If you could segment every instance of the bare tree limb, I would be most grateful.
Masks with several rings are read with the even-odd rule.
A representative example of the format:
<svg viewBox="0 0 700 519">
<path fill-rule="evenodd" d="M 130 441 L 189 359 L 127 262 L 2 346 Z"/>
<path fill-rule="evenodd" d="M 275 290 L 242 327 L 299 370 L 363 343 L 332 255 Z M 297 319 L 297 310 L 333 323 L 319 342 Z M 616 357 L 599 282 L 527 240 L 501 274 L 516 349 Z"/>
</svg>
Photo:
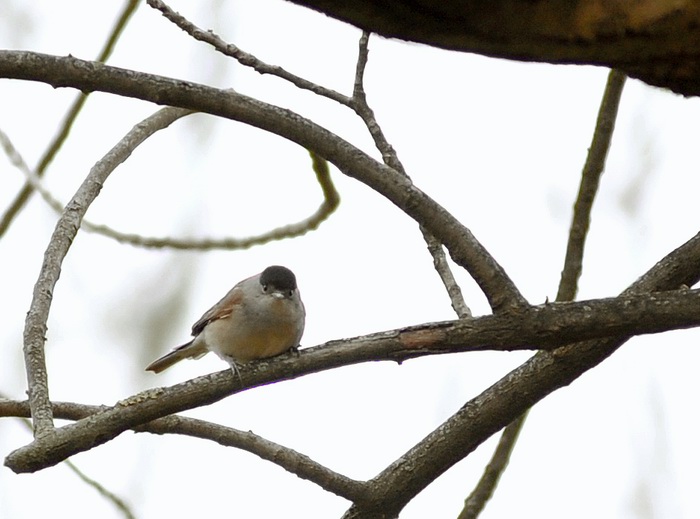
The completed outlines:
<svg viewBox="0 0 700 519">
<path fill-rule="evenodd" d="M 509 462 L 511 455 L 528 414 L 528 410 L 505 427 L 496 448 L 477 485 L 467 498 L 458 519 L 476 519 L 492 496 L 499 481 Z"/>
<path fill-rule="evenodd" d="M 363 482 L 357 481 L 333 471 L 314 461 L 307 456 L 252 433 L 193 418 L 172 415 L 152 421 L 133 428 L 134 432 L 146 432 L 154 434 L 175 434 L 213 441 L 223 446 L 241 449 L 273 463 L 301 478 L 311 481 L 326 490 L 351 501 L 360 500 L 365 491 Z M 69 402 L 52 402 L 54 416 L 59 419 L 80 420 L 105 410 L 105 406 L 88 405 Z M 18 401 L 0 398 L 0 417 L 30 417 L 28 401 Z"/>
<path fill-rule="evenodd" d="M 622 336 L 597 340 L 585 340 L 538 353 L 464 405 L 459 411 L 369 482 L 373 496 L 368 502 L 355 504 L 345 513 L 345 518 L 393 517 L 424 488 L 453 465 L 473 451 L 478 445 L 550 393 L 570 383 L 614 353 L 629 337 Z M 624 296 L 693 285 L 700 279 L 700 233 L 665 257 L 624 292 Z M 578 304 L 574 303 L 556 303 L 556 306 Z M 429 459 L 429 463 L 419 462 Z"/>
<path fill-rule="evenodd" d="M 126 519 L 135 519 L 135 516 L 127 503 L 96 480 L 88 476 L 69 459 L 62 462 L 84 482 L 95 489 L 101 495 L 115 506 L 119 510 L 123 513 Z M 23 418 L 22 422 L 31 432 L 32 426 L 31 421 L 26 418 L 32 417 L 31 415 L 28 401 L 16 401 L 8 399 L 5 395 L 0 395 L 0 416 L 7 417 L 13 416 Z M 60 413 L 56 413 L 57 404 L 52 402 L 53 414 L 58 418 L 63 418 Z M 91 406 L 98 409 L 98 406 Z"/>
<path fill-rule="evenodd" d="M 32 301 L 25 321 L 24 338 L 24 354 L 27 373 L 29 401 L 31 409 L 35 437 L 39 438 L 52 434 L 53 426 L 44 351 L 46 327 L 52 300 L 53 291 L 60 275 L 62 263 L 80 226 L 81 221 L 89 206 L 99 193 L 105 180 L 116 167 L 128 158 L 134 149 L 153 133 L 166 127 L 174 121 L 191 112 L 184 109 L 164 108 L 138 125 L 94 166 L 72 199 L 67 205 L 56 226 L 44 255 L 44 259 L 40 273 L 34 288 Z"/>
<path fill-rule="evenodd" d="M 243 390 L 339 367 L 370 361 L 403 361 L 421 356 L 468 351 L 498 350 L 503 351 L 539 349 L 546 351 L 516 370 L 506 381 L 499 382 L 475 400 L 467 404 L 466 408 L 486 413 L 484 418 L 474 415 L 468 418 L 460 414 L 451 420 L 466 436 L 457 441 L 458 447 L 471 440 L 473 448 L 523 412 L 522 403 L 530 405 L 577 377 L 587 369 L 592 357 L 600 361 L 610 349 L 596 348 L 597 342 L 577 342 L 600 337 L 623 337 L 623 339 L 603 339 L 604 343 L 620 343 L 631 335 L 660 332 L 700 325 L 700 290 L 685 290 L 647 294 L 626 294 L 617 298 L 570 303 L 554 303 L 531 307 L 520 312 L 507 312 L 470 319 L 428 324 L 383 332 L 340 341 L 334 341 L 293 354 L 239 366 L 240 378 L 233 376 L 230 369 L 207 375 L 167 388 L 155 388 L 132 396 L 87 418 L 60 428 L 7 456 L 4 464 L 16 472 L 32 472 L 55 464 L 72 455 L 107 442 L 128 429 L 167 415 L 210 404 Z M 693 269 L 700 271 L 700 234 L 651 270 L 656 276 L 642 284 L 647 290 L 691 282 Z M 437 463 L 444 463 L 446 445 L 439 448 Z M 656 280 L 669 273 L 675 274 L 663 283 Z M 479 425 L 472 431 L 461 420 Z M 417 468 L 416 477 L 425 475 L 425 468 Z M 405 468 L 401 468 L 401 474 L 406 477 Z"/>
<path fill-rule="evenodd" d="M 454 261 L 467 270 L 487 296 L 492 307 L 497 310 L 519 308 L 523 304 L 517 288 L 503 269 L 464 225 L 407 179 L 388 166 L 380 164 L 368 155 L 326 129 L 292 111 L 271 105 L 228 90 L 222 90 L 190 82 L 127 70 L 70 57 L 58 57 L 23 51 L 0 51 L 0 77 L 41 81 L 57 87 L 69 86 L 83 90 L 98 90 L 115 94 L 203 112 L 239 121 L 281 136 L 314 152 L 332 163 L 343 173 L 364 183 L 387 198 L 426 229 L 445 245 Z"/>
<path fill-rule="evenodd" d="M 368 45 L 370 34 L 364 31 L 359 42 L 358 60 L 357 60 L 353 94 L 350 105 L 356 113 L 363 121 L 374 141 L 376 147 L 382 155 L 383 162 L 405 177 L 410 179 L 408 174 L 393 147 L 385 136 L 373 112 L 367 101 L 364 86 L 364 76 L 369 54 L 369 49 Z M 428 232 L 424 226 L 420 227 L 429 252 L 433 258 L 434 266 L 447 291 L 452 307 L 460 318 L 472 317 L 472 313 L 464 300 L 460 289 L 448 264 L 441 242 Z M 516 289 L 513 294 L 513 301 L 517 304 L 525 301 Z M 478 248 L 477 243 L 470 244 Z"/>
<path fill-rule="evenodd" d="M 35 170 L 37 177 L 41 178 L 67 138 L 74 123 L 87 100 L 88 93 L 81 92 L 67 111 L 58 133 L 50 143 Z M 126 0 L 123 10 L 110 34 L 104 47 L 97 58 L 97 62 L 106 62 L 111 55 L 118 40 L 139 4 L 139 0 Z M 22 188 L 0 219 L 0 238 L 4 235 L 14 219 L 26 204 L 33 191 L 32 183 L 27 182 Z"/>
<path fill-rule="evenodd" d="M 604 167 L 611 140 L 620 100 L 626 76 L 611 69 L 601 103 L 591 146 L 582 173 L 581 185 L 577 199 L 567 247 L 567 252 L 556 301 L 572 301 L 575 297 L 582 268 L 583 252 L 589 226 L 593 200 L 598 190 L 600 177 Z M 492 495 L 511 454 L 529 411 L 525 413 L 505 427 L 498 445 L 481 478 L 476 487 L 467 498 L 458 519 L 476 519 Z"/>
</svg>

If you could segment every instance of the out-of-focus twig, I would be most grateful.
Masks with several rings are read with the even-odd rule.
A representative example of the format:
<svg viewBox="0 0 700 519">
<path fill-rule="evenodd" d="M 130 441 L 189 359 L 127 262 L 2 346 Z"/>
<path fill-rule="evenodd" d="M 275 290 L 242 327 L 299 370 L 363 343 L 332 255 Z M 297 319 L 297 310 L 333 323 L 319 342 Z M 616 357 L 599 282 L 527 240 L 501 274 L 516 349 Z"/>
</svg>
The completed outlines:
<svg viewBox="0 0 700 519">
<path fill-rule="evenodd" d="M 465 501 L 464 506 L 457 519 L 476 519 L 492 496 L 499 481 L 509 462 L 511 455 L 528 414 L 526 412 L 504 428 L 497 446 L 482 475 L 476 486 Z"/>
<path fill-rule="evenodd" d="M 243 249 L 273 241 L 299 236 L 315 229 L 335 211 L 339 204 L 340 197 L 332 181 L 328 163 L 314 152 L 310 152 L 312 160 L 312 166 L 325 199 L 314 213 L 302 221 L 279 227 L 257 236 L 245 238 L 195 239 L 190 240 L 167 237 L 151 237 L 130 233 L 124 233 L 102 224 L 97 224 L 85 219 L 80 223 L 83 229 L 111 238 L 119 242 L 147 248 L 168 248 L 188 250 Z M 0 129 L 0 145 L 10 160 L 25 176 L 27 180 L 51 208 L 60 214 L 65 206 L 57 200 L 28 166 L 7 135 Z"/>
<path fill-rule="evenodd" d="M 66 114 L 58 132 L 47 148 L 34 171 L 37 177 L 41 178 L 66 140 L 74 123 L 83 107 L 90 92 L 80 92 Z M 129 21 L 139 4 L 139 0 L 127 0 L 122 12 L 112 30 L 104 47 L 97 58 L 97 62 L 106 62 Z M 28 181 L 22 188 L 0 219 L 0 237 L 2 237 L 29 199 L 34 189 L 34 185 Z"/>
</svg>

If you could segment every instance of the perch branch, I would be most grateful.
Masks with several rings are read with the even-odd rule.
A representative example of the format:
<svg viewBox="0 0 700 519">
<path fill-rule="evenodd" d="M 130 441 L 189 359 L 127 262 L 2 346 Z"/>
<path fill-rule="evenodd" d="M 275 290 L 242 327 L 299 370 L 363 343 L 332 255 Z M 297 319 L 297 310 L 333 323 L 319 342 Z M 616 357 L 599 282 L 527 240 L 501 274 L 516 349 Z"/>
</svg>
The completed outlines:
<svg viewBox="0 0 700 519">
<path fill-rule="evenodd" d="M 596 338 L 620 337 L 700 326 L 700 290 L 678 290 L 648 294 L 628 294 L 615 298 L 569 303 L 554 303 L 531 307 L 516 313 L 507 312 L 470 319 L 434 323 L 388 331 L 341 341 L 334 341 L 293 354 L 240 366 L 240 378 L 233 376 L 230 369 L 196 378 L 168 388 L 156 388 L 139 393 L 84 419 L 57 429 L 8 455 L 4 463 L 16 472 L 32 472 L 55 464 L 72 455 L 105 443 L 130 428 L 170 414 L 209 404 L 243 390 L 339 367 L 370 361 L 403 361 L 421 356 L 469 351 L 553 350 L 533 365 L 527 363 L 521 368 L 527 376 L 508 377 L 505 390 L 497 384 L 466 407 L 483 406 L 486 418 L 471 418 L 478 426 L 476 432 L 493 434 L 524 411 L 519 405 L 540 398 L 581 374 L 587 364 L 577 359 L 579 355 L 585 360 L 600 353 L 593 342 L 582 343 L 578 341 Z M 669 258 L 680 257 L 684 263 L 677 265 L 679 285 L 690 280 L 690 275 L 680 276 L 700 264 L 700 234 Z M 460 446 L 475 435 L 464 431 L 463 415 L 457 422 L 466 436 L 456 443 Z M 666 260 L 666 272 L 677 264 Z M 478 434 L 478 444 L 489 437 Z M 547 376 L 537 374 L 536 369 L 542 369 Z M 605 339 L 606 343 L 624 339 Z M 572 344 L 562 349 L 561 344 Z"/>
</svg>

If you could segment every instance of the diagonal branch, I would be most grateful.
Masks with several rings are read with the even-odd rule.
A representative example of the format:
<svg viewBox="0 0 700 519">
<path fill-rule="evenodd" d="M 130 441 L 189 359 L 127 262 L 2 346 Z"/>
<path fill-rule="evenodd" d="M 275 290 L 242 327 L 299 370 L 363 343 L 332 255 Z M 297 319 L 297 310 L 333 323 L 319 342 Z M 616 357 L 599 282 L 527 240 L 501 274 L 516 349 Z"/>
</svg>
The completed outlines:
<svg viewBox="0 0 700 519">
<path fill-rule="evenodd" d="M 160 0 L 146 0 L 149 6 L 161 12 L 164 17 L 195 39 L 209 44 L 216 50 L 226 56 L 236 59 L 240 64 L 251 68 L 262 75 L 268 74 L 287 81 L 299 88 L 327 98 L 347 106 L 350 102 L 350 98 L 333 90 L 319 85 L 285 70 L 279 66 L 267 64 L 253 55 L 222 39 L 211 30 L 206 31 L 200 28 L 175 11 L 166 4 Z"/>
<path fill-rule="evenodd" d="M 518 313 L 505 312 L 471 319 L 434 323 L 388 331 L 341 341 L 334 341 L 293 354 L 239 366 L 240 377 L 234 377 L 230 369 L 199 377 L 168 388 L 156 388 L 139 393 L 78 422 L 57 429 L 8 455 L 4 463 L 16 472 L 31 472 L 53 465 L 72 455 L 105 443 L 128 429 L 167 415 L 210 404 L 243 390 L 339 367 L 370 361 L 403 361 L 421 356 L 469 351 L 498 350 L 503 351 L 536 349 L 549 350 L 531 366 L 527 363 L 520 368 L 526 374 L 508 377 L 504 389 L 497 384 L 466 406 L 470 409 L 483 405 L 485 416 L 453 417 L 464 435 L 456 445 L 472 440 L 474 448 L 521 413 L 523 400 L 528 406 L 577 377 L 587 369 L 587 364 L 578 362 L 579 350 L 582 358 L 604 351 L 596 348 L 596 342 L 580 344 L 580 340 L 607 337 L 627 337 L 635 334 L 652 333 L 700 325 L 700 290 L 685 290 L 650 294 L 629 294 L 616 298 L 570 303 L 556 303 L 530 307 Z M 667 285 L 690 283 L 693 269 L 700 270 L 700 234 L 666 259 L 663 272 L 677 273 Z M 455 462 L 454 456 L 444 451 L 449 445 L 443 445 L 434 452 Z M 414 474 L 425 478 L 425 466 Z M 469 430 L 469 423 L 477 425 L 476 434 Z M 657 267 L 653 272 L 655 281 L 661 276 Z M 567 362 L 581 370 L 574 372 Z M 565 349 L 560 344 L 573 344 Z"/>
<path fill-rule="evenodd" d="M 370 502 L 353 505 L 346 514 L 345 518 L 376 518 L 381 510 L 382 517 L 393 517 L 419 492 L 457 462 L 465 457 L 484 441 L 553 391 L 570 383 L 614 353 L 630 337 L 623 335 L 616 337 L 572 343 L 549 351 L 541 351 L 467 403 L 455 414 L 371 481 L 373 498 Z M 626 290 L 622 295 L 639 294 L 695 284 L 700 278 L 700 233 L 664 258 Z M 414 461 L 428 455 L 431 463 L 418 464 Z"/>
<path fill-rule="evenodd" d="M 380 151 L 384 163 L 405 177 L 410 179 L 397 153 L 386 137 L 373 112 L 367 101 L 364 85 L 364 77 L 369 55 L 369 49 L 368 45 L 370 34 L 364 31 L 359 42 L 359 49 L 353 91 L 350 106 L 363 121 L 374 141 L 376 148 Z M 464 300 L 461 291 L 450 268 L 441 242 L 424 227 L 420 228 L 437 272 L 446 289 L 453 308 L 460 318 L 471 317 L 471 311 Z M 475 240 L 470 243 L 466 243 L 462 246 L 473 248 L 477 254 L 483 255 L 486 261 L 493 261 L 495 269 L 499 268 L 495 261 L 485 249 L 481 250 L 481 245 Z M 511 294 L 514 304 L 526 303 L 513 284 Z"/>
<path fill-rule="evenodd" d="M 557 302 L 572 301 L 575 297 L 582 266 L 583 253 L 590 220 L 590 214 L 611 141 L 625 77 L 622 73 L 612 70 L 609 74 L 598 115 L 591 146 L 582 173 L 581 185 L 575 206 L 574 215 L 568 242 L 566 257 L 558 291 Z M 502 473 L 505 469 L 520 432 L 528 415 L 528 411 L 506 426 L 496 449 L 475 489 L 467 498 L 458 519 L 474 519 L 480 514 L 486 503 L 491 497 Z"/>
<path fill-rule="evenodd" d="M 557 301 L 569 301 L 575 298 L 578 286 L 578 282 L 582 269 L 583 252 L 586 238 L 590 224 L 590 216 L 594 199 L 596 195 L 612 138 L 620 100 L 626 77 L 622 72 L 611 70 L 609 74 L 607 84 L 599 110 L 594 133 L 583 170 L 578 194 L 574 208 L 574 212 L 568 240 L 564 267 L 562 271 L 557 297 Z"/>
</svg>

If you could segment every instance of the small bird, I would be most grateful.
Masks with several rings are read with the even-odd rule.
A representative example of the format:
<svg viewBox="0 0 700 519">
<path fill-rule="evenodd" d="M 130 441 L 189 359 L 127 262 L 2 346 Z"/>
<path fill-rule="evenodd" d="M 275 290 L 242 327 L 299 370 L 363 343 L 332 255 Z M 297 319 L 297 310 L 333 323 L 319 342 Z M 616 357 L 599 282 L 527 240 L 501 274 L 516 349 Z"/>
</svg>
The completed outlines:
<svg viewBox="0 0 700 519">
<path fill-rule="evenodd" d="M 301 300 L 294 273 L 284 266 L 269 266 L 263 271 L 238 283 L 216 304 L 207 311 L 192 327 L 193 340 L 174 349 L 150 364 L 145 370 L 159 373 L 183 359 L 199 358 L 211 351 L 231 364 L 236 372 L 235 361 L 243 362 L 275 356 L 298 346 L 305 327 L 305 309 Z"/>
</svg>

